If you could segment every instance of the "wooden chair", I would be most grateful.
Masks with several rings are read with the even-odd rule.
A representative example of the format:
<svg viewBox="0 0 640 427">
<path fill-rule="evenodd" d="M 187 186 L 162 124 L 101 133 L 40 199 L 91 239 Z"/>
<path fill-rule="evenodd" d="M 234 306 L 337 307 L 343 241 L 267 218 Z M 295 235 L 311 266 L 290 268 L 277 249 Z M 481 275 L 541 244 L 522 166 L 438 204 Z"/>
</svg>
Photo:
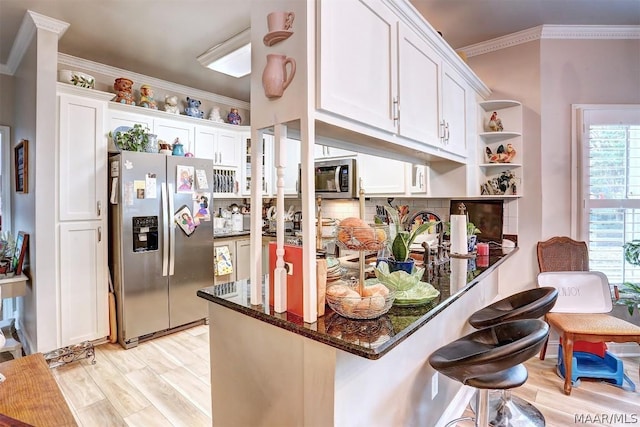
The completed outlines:
<svg viewBox="0 0 640 427">
<path fill-rule="evenodd" d="M 537 247 L 537 256 L 540 272 L 559 271 L 589 271 L 589 260 L 587 244 L 583 241 L 577 241 L 565 236 L 561 237 L 554 237 L 542 242 L 538 242 Z"/>
<path fill-rule="evenodd" d="M 551 328 L 557 331 L 562 341 L 563 365 L 565 374 L 564 393 L 570 395 L 572 387 L 572 366 L 574 343 L 578 341 L 599 342 L 635 342 L 640 344 L 640 327 L 608 314 L 612 306 L 609 284 L 604 274 L 597 272 L 580 272 L 563 271 L 559 272 L 542 272 L 538 277 L 538 286 L 555 286 L 559 292 L 556 305 L 545 317 Z M 544 359 L 545 349 L 541 348 L 540 358 Z"/>
<path fill-rule="evenodd" d="M 577 241 L 565 236 L 557 236 L 537 243 L 537 258 L 540 272 L 569 271 L 589 271 L 589 266 L 588 247 L 584 241 Z M 548 342 L 545 343 L 540 353 L 540 359 L 544 361 Z M 603 342 L 603 352 L 606 347 Z"/>
</svg>

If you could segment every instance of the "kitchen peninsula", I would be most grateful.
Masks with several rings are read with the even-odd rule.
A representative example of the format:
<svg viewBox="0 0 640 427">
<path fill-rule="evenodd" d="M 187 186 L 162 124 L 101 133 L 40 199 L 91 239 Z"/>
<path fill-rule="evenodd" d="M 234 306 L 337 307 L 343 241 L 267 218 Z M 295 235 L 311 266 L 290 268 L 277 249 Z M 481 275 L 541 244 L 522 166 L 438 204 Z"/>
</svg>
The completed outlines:
<svg viewBox="0 0 640 427">
<path fill-rule="evenodd" d="M 199 296 L 209 301 L 212 402 L 214 424 L 220 426 L 245 425 L 276 425 L 285 426 L 320 425 L 434 425 L 462 388 L 459 384 L 435 373 L 426 362 L 430 352 L 470 331 L 466 319 L 472 312 L 489 304 L 498 293 L 499 268 L 517 249 L 499 249 L 491 250 L 488 265 L 455 278 L 449 271 L 467 271 L 467 265 L 476 260 L 452 259 L 450 266 L 444 266 L 429 275 L 429 282 L 440 291 L 440 296 L 431 303 L 416 307 L 392 307 L 389 313 L 373 320 L 349 320 L 329 310 L 314 323 L 305 323 L 302 318 L 288 313 L 277 314 L 270 305 L 250 305 L 250 283 L 246 280 L 218 285 L 197 291 Z M 268 278 L 264 278 L 261 288 L 263 293 L 268 292 Z M 263 294 L 262 301 L 269 301 L 269 294 Z M 432 381 L 440 382 L 434 388 Z"/>
</svg>

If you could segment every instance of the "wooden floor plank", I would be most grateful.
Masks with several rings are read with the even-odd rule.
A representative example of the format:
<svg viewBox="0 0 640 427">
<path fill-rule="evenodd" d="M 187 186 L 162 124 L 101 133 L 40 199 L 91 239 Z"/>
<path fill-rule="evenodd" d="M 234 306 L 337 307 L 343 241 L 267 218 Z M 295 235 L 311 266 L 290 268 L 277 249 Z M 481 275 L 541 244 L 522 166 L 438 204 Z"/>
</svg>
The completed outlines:
<svg viewBox="0 0 640 427">
<path fill-rule="evenodd" d="M 121 372 L 125 374 L 133 370 L 143 369 L 147 364 L 139 358 L 137 352 L 133 351 L 126 351 L 118 344 L 112 344 L 108 343 L 96 347 L 96 358 L 105 358 L 111 361 L 116 368 Z"/>
<path fill-rule="evenodd" d="M 204 413 L 167 382 L 159 376 L 150 367 L 128 373 L 126 376 L 165 417 L 175 426 L 194 427 L 211 425 L 211 418 Z"/>
<path fill-rule="evenodd" d="M 211 410 L 210 385 L 202 380 L 185 368 L 180 368 L 166 372 L 160 376 L 208 416 L 211 417 Z"/>
<path fill-rule="evenodd" d="M 70 406 L 76 409 L 77 413 L 82 409 L 105 398 L 101 388 L 91 377 L 85 369 L 83 361 L 72 363 L 72 364 L 60 366 L 52 370 L 54 376 L 66 399 L 68 399 Z"/>
<path fill-rule="evenodd" d="M 109 359 L 103 358 L 98 360 L 96 364 L 84 366 L 86 370 L 96 383 L 100 385 L 100 389 L 113 406 L 120 416 L 124 418 L 145 408 L 151 405 L 149 401 L 140 393 L 136 387 L 129 383 L 124 374 L 117 369 Z"/>
<path fill-rule="evenodd" d="M 108 399 L 103 399 L 83 408 L 77 412 L 82 426 L 91 427 L 125 427 L 126 423 Z"/>
<path fill-rule="evenodd" d="M 150 406 L 142 410 L 125 418 L 127 425 L 131 427 L 147 427 L 151 426 L 156 427 L 172 427 L 172 425 L 167 418 L 163 416 L 158 409 L 153 406 Z"/>
</svg>

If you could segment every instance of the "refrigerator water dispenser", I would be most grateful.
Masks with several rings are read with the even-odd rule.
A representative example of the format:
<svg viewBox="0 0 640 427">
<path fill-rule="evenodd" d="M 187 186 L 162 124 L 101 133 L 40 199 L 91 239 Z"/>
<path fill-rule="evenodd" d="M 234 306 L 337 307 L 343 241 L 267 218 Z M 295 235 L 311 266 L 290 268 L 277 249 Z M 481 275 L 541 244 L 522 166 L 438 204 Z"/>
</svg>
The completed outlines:
<svg viewBox="0 0 640 427">
<path fill-rule="evenodd" d="M 133 243 L 133 252 L 145 252 L 158 250 L 158 216 L 148 216 L 144 217 L 132 217 Z"/>
</svg>

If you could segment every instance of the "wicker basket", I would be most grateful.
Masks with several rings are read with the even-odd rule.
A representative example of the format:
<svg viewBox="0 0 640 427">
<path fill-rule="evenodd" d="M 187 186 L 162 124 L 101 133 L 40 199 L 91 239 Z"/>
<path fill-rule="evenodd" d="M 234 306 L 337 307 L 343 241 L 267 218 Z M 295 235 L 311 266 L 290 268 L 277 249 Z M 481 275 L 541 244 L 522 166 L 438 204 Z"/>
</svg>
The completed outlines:
<svg viewBox="0 0 640 427">
<path fill-rule="evenodd" d="M 337 226 L 337 238 L 336 242 L 340 248 L 357 251 L 377 251 L 382 249 L 386 246 L 388 238 L 388 226 L 385 224 L 376 224 L 364 227 Z"/>
<path fill-rule="evenodd" d="M 363 297 L 357 296 L 333 296 L 329 294 L 326 295 L 326 300 L 331 309 L 342 316 L 352 319 L 373 319 L 381 316 L 389 311 L 393 304 L 395 295 L 392 291 L 387 296 L 377 295 Z"/>
</svg>

